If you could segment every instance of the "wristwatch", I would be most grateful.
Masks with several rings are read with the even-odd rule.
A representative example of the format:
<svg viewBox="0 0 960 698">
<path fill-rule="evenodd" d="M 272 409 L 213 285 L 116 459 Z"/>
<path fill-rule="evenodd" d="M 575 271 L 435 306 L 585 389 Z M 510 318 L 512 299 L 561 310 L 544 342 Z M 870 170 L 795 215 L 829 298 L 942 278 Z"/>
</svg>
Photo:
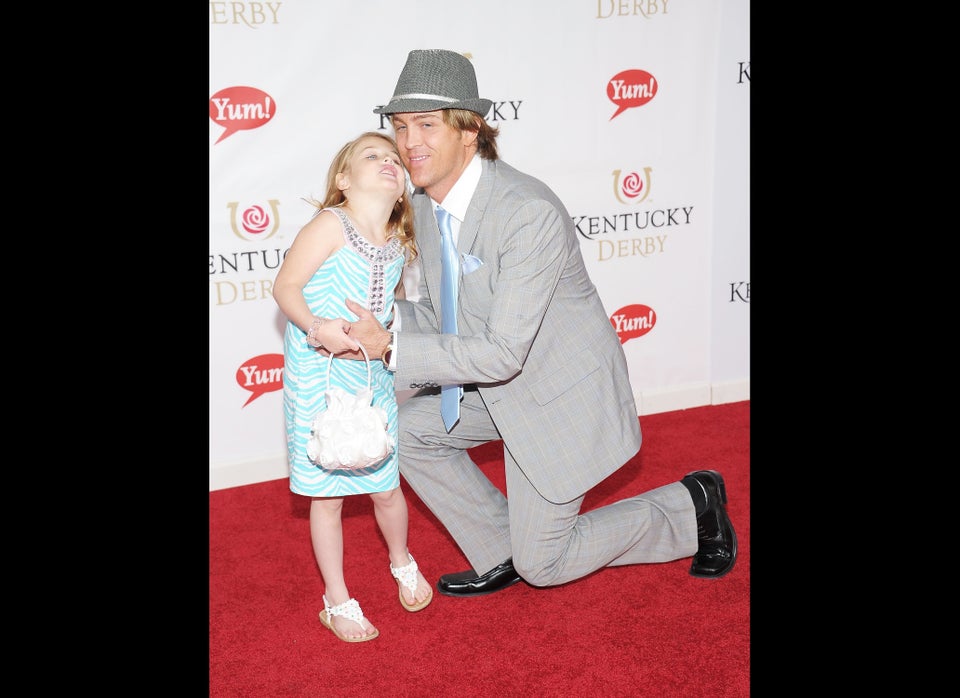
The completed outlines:
<svg viewBox="0 0 960 698">
<path fill-rule="evenodd" d="M 392 353 L 394 346 L 392 340 L 386 347 L 381 355 L 381 360 L 385 367 L 389 367 L 390 361 L 392 357 Z"/>
</svg>

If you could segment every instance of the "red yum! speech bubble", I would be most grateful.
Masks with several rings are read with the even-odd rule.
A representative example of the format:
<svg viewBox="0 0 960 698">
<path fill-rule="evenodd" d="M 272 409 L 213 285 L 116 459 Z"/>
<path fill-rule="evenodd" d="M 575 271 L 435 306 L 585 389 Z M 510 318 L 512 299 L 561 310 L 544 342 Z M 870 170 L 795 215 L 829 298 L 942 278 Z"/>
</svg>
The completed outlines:
<svg viewBox="0 0 960 698">
<path fill-rule="evenodd" d="M 253 357 L 240 366 L 236 373 L 236 381 L 240 387 L 251 392 L 250 396 L 244 404 L 243 408 L 265 393 L 283 389 L 283 377 L 284 359 L 283 354 L 273 354 L 265 354 Z"/>
<path fill-rule="evenodd" d="M 644 70 L 633 69 L 623 71 L 611 78 L 607 85 L 606 93 L 609 99 L 618 106 L 617 111 L 610 117 L 610 121 L 628 108 L 641 106 L 653 99 L 657 90 L 657 81 L 651 74 Z"/>
<path fill-rule="evenodd" d="M 209 103 L 210 118 L 225 128 L 215 145 L 239 130 L 247 130 L 259 127 L 271 120 L 276 113 L 274 102 L 268 94 L 256 88 L 245 86 L 236 86 L 220 90 L 211 97 Z"/>
<path fill-rule="evenodd" d="M 610 316 L 610 321 L 618 335 L 622 344 L 626 343 L 629 339 L 642 336 L 652 330 L 656 322 L 656 312 L 647 305 L 639 304 L 631 304 L 620 309 Z"/>
</svg>

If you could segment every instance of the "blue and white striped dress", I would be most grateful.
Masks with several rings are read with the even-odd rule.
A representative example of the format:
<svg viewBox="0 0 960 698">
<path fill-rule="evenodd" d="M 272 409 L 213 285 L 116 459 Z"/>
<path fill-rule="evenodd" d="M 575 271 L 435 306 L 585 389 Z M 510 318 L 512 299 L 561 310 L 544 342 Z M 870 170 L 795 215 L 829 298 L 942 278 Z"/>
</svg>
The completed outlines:
<svg viewBox="0 0 960 698">
<path fill-rule="evenodd" d="M 368 469 L 326 471 L 308 459 L 306 448 L 313 420 L 320 411 L 326 409 L 324 394 L 327 387 L 327 357 L 307 345 L 305 332 L 288 320 L 284 337 L 283 402 L 291 491 L 301 495 L 331 497 L 387 491 L 400 486 L 397 450 L 381 463 Z M 346 244 L 325 261 L 304 288 L 304 296 L 313 314 L 318 317 L 357 319 L 346 307 L 344 300 L 348 297 L 364 305 L 374 313 L 381 324 L 387 325 L 392 315 L 395 289 L 399 281 L 405 257 L 403 248 L 395 238 L 378 248 L 361 236 L 343 211 L 336 207 L 330 207 L 341 219 Z M 389 429 L 396 444 L 398 434 L 397 405 L 393 376 L 378 357 L 371 357 L 370 366 L 373 403 L 386 411 Z M 341 359 L 334 357 L 330 372 L 330 387 L 339 386 L 354 393 L 367 386 L 367 369 L 364 360 Z"/>
</svg>

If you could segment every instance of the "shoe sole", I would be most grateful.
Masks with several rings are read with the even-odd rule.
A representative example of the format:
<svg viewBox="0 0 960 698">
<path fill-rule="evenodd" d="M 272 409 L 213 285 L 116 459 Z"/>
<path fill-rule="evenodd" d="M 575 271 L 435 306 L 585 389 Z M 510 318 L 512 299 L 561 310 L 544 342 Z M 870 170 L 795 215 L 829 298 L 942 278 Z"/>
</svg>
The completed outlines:
<svg viewBox="0 0 960 698">
<path fill-rule="evenodd" d="M 729 573 L 735 565 L 737 559 L 738 547 L 736 534 L 730 522 L 730 528 L 733 540 L 732 553 L 732 559 L 730 565 L 723 571 L 717 574 L 697 574 L 692 571 L 689 573 L 692 577 L 704 579 L 718 579 Z M 728 522 L 730 518 L 727 516 Z"/>
<path fill-rule="evenodd" d="M 409 612 L 417 612 L 427 607 L 432 602 L 433 598 L 432 591 L 429 597 L 418 603 L 409 604 L 404 597 L 402 587 L 399 591 L 399 600 L 404 609 Z"/>
<path fill-rule="evenodd" d="M 734 567 L 737 558 L 738 548 L 737 537 L 731 520 L 726 510 L 727 498 L 725 483 L 722 476 L 716 471 L 710 470 L 708 471 L 700 471 L 710 475 L 719 492 L 721 504 L 721 511 L 729 527 L 733 541 L 732 552 L 732 559 L 730 565 L 724 570 L 717 574 L 696 574 L 691 570 L 690 575 L 696 578 L 709 579 L 717 579 L 722 577 L 729 573 Z"/>
<path fill-rule="evenodd" d="M 338 632 L 333 624 L 332 619 L 327 614 L 325 610 L 319 612 L 319 621 L 327 628 L 339 639 L 345 642 L 352 643 L 363 642 L 375 639 L 379 636 L 379 629 L 375 629 L 374 633 L 356 638 L 352 638 L 344 635 Z"/>
<path fill-rule="evenodd" d="M 437 589 L 440 594 L 451 597 L 464 598 L 482 596 L 492 594 L 507 588 L 521 581 L 520 576 L 518 578 L 493 590 L 476 592 L 466 592 L 468 593 L 444 591 L 438 583 Z"/>
</svg>

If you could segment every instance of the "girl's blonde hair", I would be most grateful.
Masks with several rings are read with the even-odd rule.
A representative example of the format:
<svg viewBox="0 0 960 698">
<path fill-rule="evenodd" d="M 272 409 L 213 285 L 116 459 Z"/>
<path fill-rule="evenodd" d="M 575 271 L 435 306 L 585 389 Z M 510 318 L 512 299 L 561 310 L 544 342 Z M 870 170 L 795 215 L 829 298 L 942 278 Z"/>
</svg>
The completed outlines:
<svg viewBox="0 0 960 698">
<path fill-rule="evenodd" d="M 377 138 L 383 140 L 396 153 L 398 150 L 395 140 L 386 134 L 368 131 L 363 133 L 343 146 L 331 162 L 328 172 L 326 193 L 322 201 L 306 199 L 319 210 L 329 207 L 337 206 L 347 201 L 343 191 L 338 188 L 336 180 L 339 173 L 349 174 L 351 161 L 361 142 L 367 138 Z M 387 225 L 392 237 L 396 237 L 406 251 L 406 264 L 412 262 L 418 255 L 416 248 L 413 221 L 414 216 L 409 194 L 406 189 L 403 195 L 394 205 Z M 406 175 L 405 168 L 401 165 L 401 171 Z"/>
</svg>

